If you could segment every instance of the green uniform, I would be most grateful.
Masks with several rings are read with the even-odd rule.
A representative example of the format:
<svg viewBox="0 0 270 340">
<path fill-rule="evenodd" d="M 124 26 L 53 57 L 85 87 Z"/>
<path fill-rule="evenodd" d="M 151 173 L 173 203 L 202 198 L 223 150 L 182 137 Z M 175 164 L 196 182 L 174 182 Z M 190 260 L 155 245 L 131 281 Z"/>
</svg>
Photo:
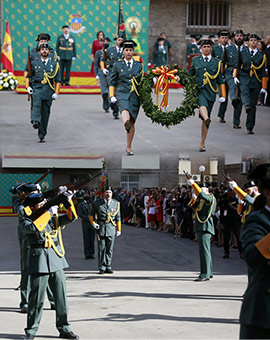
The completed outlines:
<svg viewBox="0 0 270 340">
<path fill-rule="evenodd" d="M 158 45 L 154 47 L 153 61 L 153 65 L 159 67 L 163 65 L 168 65 L 168 49 L 166 45 L 165 44 L 163 45 Z"/>
<path fill-rule="evenodd" d="M 270 271 L 269 260 L 263 257 L 255 246 L 255 243 L 260 240 L 270 232 L 270 212 L 265 208 L 249 214 L 244 224 L 240 235 L 243 249 L 243 256 L 248 266 L 248 285 L 245 293 L 240 314 L 240 322 L 241 326 L 240 331 L 240 339 L 263 339 L 270 339 L 270 294 Z"/>
<path fill-rule="evenodd" d="M 101 61 L 104 60 L 104 53 L 106 53 L 106 50 L 98 50 L 95 55 L 94 64 L 94 72 L 97 77 L 98 74 L 100 82 L 100 87 L 103 100 L 103 109 L 106 111 L 110 110 L 109 109 L 108 90 L 108 85 L 107 78 L 101 69 L 100 64 Z"/>
<path fill-rule="evenodd" d="M 255 53 L 247 48 L 241 51 L 241 64 L 238 78 L 240 81 L 241 99 L 245 107 L 251 107 L 251 111 L 247 112 L 246 127 L 248 130 L 252 130 L 255 125 L 256 107 L 259 93 L 262 87 L 262 78 L 267 76 L 265 71 L 266 65 L 264 57 L 264 54 L 257 50 Z M 257 69 L 253 69 L 251 65 L 256 68 Z"/>
<path fill-rule="evenodd" d="M 143 74 L 142 63 L 138 62 L 133 59 L 133 64 L 129 70 L 125 60 L 121 60 L 116 62 L 113 67 L 110 79 L 109 86 L 114 86 L 116 90 L 115 91 L 115 96 L 117 99 L 117 104 L 121 113 L 124 109 L 125 110 L 129 111 L 135 122 L 138 115 L 140 106 L 139 95 L 139 87 L 141 82 L 141 78 Z"/>
<path fill-rule="evenodd" d="M 195 219 L 194 230 L 197 235 L 198 243 L 199 247 L 200 261 L 200 277 L 208 279 L 213 276 L 212 268 L 211 245 L 211 236 L 215 234 L 213 219 L 216 209 L 216 200 L 213 194 L 207 194 L 201 191 L 195 204 L 194 207 L 196 207 L 195 215 Z"/>
<path fill-rule="evenodd" d="M 198 96 L 198 103 L 199 107 L 202 106 L 206 106 L 208 110 L 208 115 L 210 118 L 212 108 L 214 104 L 216 98 L 216 94 L 218 91 L 218 85 L 224 84 L 225 82 L 224 78 L 221 72 L 221 61 L 216 58 L 212 57 L 209 61 L 204 61 L 204 58 L 201 56 L 197 56 L 192 59 L 192 63 L 189 72 L 189 74 L 193 75 L 198 83 L 200 88 Z M 211 76 L 207 78 L 207 72 Z M 214 79 L 209 78 L 213 77 Z"/>
<path fill-rule="evenodd" d="M 33 89 L 33 107 L 31 113 L 31 122 L 36 121 L 40 123 L 38 133 L 40 139 L 44 139 L 44 138 L 47 133 L 47 129 L 50 113 L 52 102 L 52 96 L 54 93 L 54 83 L 60 83 L 60 79 L 59 66 L 58 62 L 54 61 L 49 57 L 46 65 L 43 63 L 41 58 L 36 58 L 32 61 L 31 65 L 32 71 L 32 76 L 30 80 L 30 83 Z M 45 74 L 47 74 L 49 78 L 47 82 L 45 79 Z M 29 71 L 27 77 L 29 78 Z"/>
<path fill-rule="evenodd" d="M 199 46 L 195 43 L 190 43 L 187 45 L 186 56 L 186 63 L 189 63 L 189 58 L 191 54 L 200 54 L 200 46 Z"/>
<path fill-rule="evenodd" d="M 76 45 L 74 36 L 73 36 L 69 34 L 67 40 L 65 36 L 66 35 L 62 34 L 58 36 L 56 44 L 56 51 L 60 59 L 61 80 L 61 84 L 64 84 L 69 85 L 70 77 L 70 73 L 72 62 L 72 58 L 76 58 Z M 66 69 L 66 74 L 64 78 L 64 72 Z"/>
<path fill-rule="evenodd" d="M 89 218 L 92 214 L 92 205 L 90 201 L 84 199 L 79 202 L 78 207 L 78 216 L 82 219 L 83 241 L 84 251 L 84 255 L 86 259 L 89 258 L 94 257 L 95 251 L 95 239 L 96 233 L 89 219 Z"/>
<path fill-rule="evenodd" d="M 35 335 L 39 327 L 42 314 L 44 298 L 47 286 L 49 281 L 55 300 L 56 318 L 56 326 L 60 334 L 71 332 L 67 317 L 68 313 L 66 298 L 66 286 L 64 270 L 63 269 L 69 267 L 65 257 L 58 256 L 53 247 L 45 248 L 45 232 L 52 233 L 56 225 L 62 226 L 71 222 L 66 214 L 52 217 L 51 219 L 42 232 L 39 232 L 31 220 L 27 217 L 24 218 L 22 222 L 22 229 L 28 240 L 30 248 L 29 260 L 30 288 L 27 322 L 27 326 L 25 329 L 26 334 Z M 58 237 L 57 242 L 54 238 L 55 247 L 60 253 L 62 252 Z"/>
<path fill-rule="evenodd" d="M 106 269 L 111 269 L 114 241 L 116 233 L 116 224 L 121 221 L 120 210 L 120 203 L 112 198 L 109 204 L 105 199 L 95 200 L 93 215 L 98 217 L 96 222 L 99 224 L 98 237 L 98 260 L 99 270 L 106 271 Z"/>
<path fill-rule="evenodd" d="M 247 194 L 243 199 L 244 203 L 241 213 L 242 217 L 241 218 L 241 222 L 244 223 L 245 221 L 245 220 L 252 211 L 252 207 L 255 201 L 256 197 L 251 197 L 251 196 Z"/>
</svg>

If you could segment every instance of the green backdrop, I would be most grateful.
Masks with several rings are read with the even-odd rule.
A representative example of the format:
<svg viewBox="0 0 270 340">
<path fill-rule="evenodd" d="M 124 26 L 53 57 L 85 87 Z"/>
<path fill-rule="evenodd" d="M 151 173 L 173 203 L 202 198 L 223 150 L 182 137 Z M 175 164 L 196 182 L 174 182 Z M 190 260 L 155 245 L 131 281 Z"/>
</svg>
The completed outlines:
<svg viewBox="0 0 270 340">
<path fill-rule="evenodd" d="M 116 33 L 118 15 L 119 1 L 111 0 L 6 0 L 2 0 L 3 12 L 3 23 L 7 20 L 10 26 L 12 42 L 14 65 L 14 70 L 24 70 L 27 60 L 27 51 L 28 45 L 35 48 L 36 44 L 35 39 L 40 32 L 48 32 L 51 36 L 51 46 L 55 47 L 57 36 L 62 33 L 61 26 L 67 24 L 78 33 L 70 33 L 74 35 L 77 47 L 77 58 L 73 64 L 72 69 L 73 72 L 86 72 L 91 70 L 91 53 L 93 40 L 96 39 L 96 33 L 101 30 L 105 32 L 105 35 L 112 39 Z M 147 65 L 148 57 L 148 26 L 149 0 L 143 0 L 139 1 L 133 0 L 123 1 L 123 9 L 125 24 L 129 21 L 131 17 L 135 17 L 140 23 L 140 32 L 137 32 L 139 41 L 144 54 L 142 57 L 145 65 Z M 131 32 L 127 32 L 128 39 L 131 36 Z M 77 24 L 71 23 L 76 20 Z M 5 24 L 2 29 L 5 30 Z"/>
</svg>

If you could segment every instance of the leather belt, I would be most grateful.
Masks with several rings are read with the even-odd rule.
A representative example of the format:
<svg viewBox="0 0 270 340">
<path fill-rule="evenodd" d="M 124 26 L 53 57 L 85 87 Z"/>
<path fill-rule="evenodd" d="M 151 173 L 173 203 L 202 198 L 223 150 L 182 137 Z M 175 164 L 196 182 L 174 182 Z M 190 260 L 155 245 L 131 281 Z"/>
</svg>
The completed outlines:
<svg viewBox="0 0 270 340">
<path fill-rule="evenodd" d="M 34 83 L 39 84 L 41 84 L 41 81 L 35 80 Z"/>
<path fill-rule="evenodd" d="M 40 244 L 34 244 L 30 246 L 30 249 L 43 248 L 44 248 L 44 243 Z"/>
</svg>

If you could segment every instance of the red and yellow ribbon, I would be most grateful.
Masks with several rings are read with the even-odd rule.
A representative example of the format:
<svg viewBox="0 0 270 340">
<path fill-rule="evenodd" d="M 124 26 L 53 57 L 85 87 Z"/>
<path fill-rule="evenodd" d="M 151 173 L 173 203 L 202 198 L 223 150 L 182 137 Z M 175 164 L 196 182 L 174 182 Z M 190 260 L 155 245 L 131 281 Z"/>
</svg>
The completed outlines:
<svg viewBox="0 0 270 340">
<path fill-rule="evenodd" d="M 174 74 L 178 72 L 178 70 L 176 69 L 169 70 L 169 68 L 165 66 L 160 66 L 162 67 L 157 67 L 151 71 L 153 73 L 159 76 L 156 85 L 155 89 L 155 93 L 157 96 L 157 104 L 155 105 L 159 105 L 159 95 L 163 95 L 163 99 L 160 105 L 164 107 L 168 107 L 168 88 L 169 80 L 176 80 L 179 78 Z"/>
</svg>

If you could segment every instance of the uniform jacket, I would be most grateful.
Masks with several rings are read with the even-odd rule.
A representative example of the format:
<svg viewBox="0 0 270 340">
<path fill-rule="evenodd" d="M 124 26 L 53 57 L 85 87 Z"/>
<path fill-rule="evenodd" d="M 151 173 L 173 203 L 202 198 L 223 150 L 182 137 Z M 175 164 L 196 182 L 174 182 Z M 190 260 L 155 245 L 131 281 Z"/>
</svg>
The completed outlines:
<svg viewBox="0 0 270 340">
<path fill-rule="evenodd" d="M 59 57 L 64 60 L 70 60 L 73 58 L 71 57 L 76 57 L 76 45 L 74 36 L 70 35 L 69 36 L 67 40 L 64 35 L 65 34 L 62 34 L 58 36 L 56 44 L 56 51 Z"/>
<path fill-rule="evenodd" d="M 192 54 L 200 54 L 200 48 L 195 42 L 194 44 L 190 43 L 187 45 L 186 56 L 186 61 L 188 64 L 189 60 L 189 56 Z"/>
<path fill-rule="evenodd" d="M 111 70 L 115 62 L 123 58 L 123 53 L 117 53 L 117 50 L 116 46 L 110 46 L 106 51 L 106 59 L 105 61 L 103 57 L 102 60 L 103 62 L 104 60 L 106 68 L 110 69 Z"/>
<path fill-rule="evenodd" d="M 78 207 L 78 216 L 82 219 L 82 223 L 83 225 L 87 225 L 90 227 L 92 226 L 90 221 L 88 217 L 92 215 L 92 205 L 89 201 L 83 200 L 79 202 Z"/>
<path fill-rule="evenodd" d="M 198 197 L 194 206 L 195 208 L 196 206 L 196 212 L 197 216 L 196 215 L 194 227 L 195 232 L 199 232 L 202 231 L 211 233 L 213 236 L 215 233 L 214 225 L 213 221 L 213 217 L 216 211 L 216 200 L 213 194 L 206 194 L 202 190 L 198 196 Z M 197 218 L 198 215 L 199 219 Z"/>
<path fill-rule="evenodd" d="M 94 64 L 94 71 L 95 75 L 100 75 L 100 63 L 103 58 L 104 60 L 103 56 L 104 50 L 98 50 L 95 55 Z"/>
<path fill-rule="evenodd" d="M 214 57 L 212 57 L 209 62 L 205 62 L 202 56 L 197 56 L 192 59 L 192 63 L 189 72 L 189 74 L 193 75 L 198 83 L 200 88 L 200 93 L 204 96 L 210 101 L 215 101 L 216 95 L 212 90 L 208 83 L 205 85 L 203 85 L 204 75 L 207 72 L 212 76 L 217 74 L 219 66 L 220 60 Z M 220 71 L 215 79 L 210 79 L 211 84 L 214 89 L 217 90 L 219 85 L 224 84 L 225 82 L 224 78 L 221 72 L 222 68 L 220 66 Z"/>
<path fill-rule="evenodd" d="M 53 216 L 42 232 L 38 231 L 38 230 L 30 219 L 27 216 L 22 223 L 22 228 L 23 232 L 27 238 L 30 246 L 29 261 L 29 274 L 44 273 L 52 273 L 57 271 L 69 267 L 65 257 L 59 257 L 52 248 L 46 248 L 42 247 L 44 243 L 45 239 L 45 230 L 48 232 L 52 231 L 56 223 L 55 217 Z M 59 215 L 59 225 L 63 226 L 64 225 L 71 222 L 67 216 L 67 214 L 63 215 Z M 56 248 L 61 252 L 59 243 Z M 41 247 L 37 247 L 37 245 L 42 245 Z"/>
<path fill-rule="evenodd" d="M 55 83 L 60 83 L 60 76 L 59 65 L 57 61 L 53 61 L 49 56 L 49 59 L 46 65 L 43 64 L 41 58 L 37 58 L 33 60 L 31 64 L 32 70 L 32 76 L 30 80 L 30 83 L 32 87 L 34 92 L 33 95 L 37 95 L 42 97 L 40 98 L 44 100 L 49 100 L 54 92 L 54 90 L 50 87 L 48 83 L 44 84 L 41 84 L 41 82 L 44 78 L 44 71 L 47 73 L 53 73 L 58 67 L 58 71 L 56 73 L 54 78 L 49 80 L 52 86 L 53 86 L 55 81 Z M 27 76 L 29 79 L 29 72 Z"/>
<path fill-rule="evenodd" d="M 225 59 L 226 67 L 225 74 L 226 80 L 230 78 L 232 78 L 232 76 L 234 68 L 237 68 L 238 64 L 238 47 L 234 44 L 232 45 L 230 45 L 226 46 L 226 52 Z M 240 48 L 240 52 L 247 49 L 247 47 L 243 45 Z M 241 57 L 241 53 L 240 53 L 240 57 Z"/>
<path fill-rule="evenodd" d="M 242 215 L 241 222 L 244 223 L 247 217 L 252 211 L 252 207 L 255 201 L 256 197 L 253 197 L 247 194 L 244 198 L 243 200 L 244 202 L 243 208 L 241 212 Z"/>
<path fill-rule="evenodd" d="M 270 231 L 270 213 L 265 208 L 252 213 L 247 218 L 242 228 L 240 238 L 242 245 L 243 256 L 248 266 L 248 277 L 249 277 L 247 289 L 245 293 L 240 314 L 240 323 L 270 329 L 270 269 L 269 262 L 260 253 L 255 246 L 255 243 L 267 235 Z"/>
<path fill-rule="evenodd" d="M 94 212 L 97 216 L 97 223 L 98 223 L 100 228 L 99 228 L 98 232 L 100 236 L 115 236 L 116 232 L 116 222 L 117 222 L 121 221 L 120 210 L 120 204 L 117 200 L 112 199 L 108 208 L 107 203 L 104 199 L 99 199 L 101 200 L 96 200 L 94 204 Z M 111 215 L 111 219 L 109 218 L 109 214 Z"/>
<path fill-rule="evenodd" d="M 109 83 L 109 86 L 113 86 L 116 88 L 115 95 L 117 99 L 128 99 L 131 93 L 132 83 L 132 78 L 134 78 L 138 84 L 140 84 L 142 75 L 142 63 L 138 62 L 133 59 L 133 64 L 131 69 L 129 70 L 124 60 L 117 61 L 114 65 L 112 71 Z M 136 85 L 137 90 L 139 93 L 139 87 L 140 86 Z"/>
</svg>

